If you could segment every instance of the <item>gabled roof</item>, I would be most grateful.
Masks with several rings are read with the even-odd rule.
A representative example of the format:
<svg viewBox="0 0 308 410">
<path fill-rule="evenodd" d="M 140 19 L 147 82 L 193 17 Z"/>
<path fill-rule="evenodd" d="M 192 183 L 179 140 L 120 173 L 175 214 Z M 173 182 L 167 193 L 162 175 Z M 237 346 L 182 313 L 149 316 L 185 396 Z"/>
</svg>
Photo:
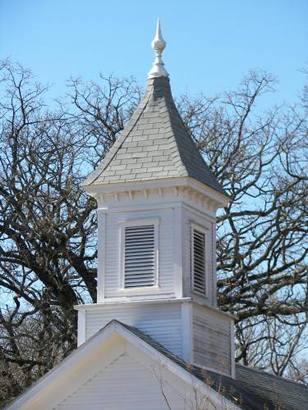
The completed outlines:
<svg viewBox="0 0 308 410">
<path fill-rule="evenodd" d="M 180 358 L 169 351 L 164 347 L 150 337 L 134 327 L 123 324 L 122 325 L 179 365 L 211 387 L 241 408 L 247 410 L 299 410 L 308 409 L 308 388 L 301 384 L 288 380 L 284 378 L 269 374 L 263 371 L 236 364 L 236 378 L 234 379 L 187 363 Z"/>
<path fill-rule="evenodd" d="M 187 385 L 191 386 L 193 395 L 197 394 L 195 389 L 200 390 L 203 396 L 208 400 L 218 409 L 222 407 L 226 410 L 235 410 L 240 408 L 223 396 L 212 387 L 204 383 L 177 362 L 175 357 L 152 339 L 135 328 L 126 325 L 116 320 L 112 320 L 86 342 L 80 346 L 58 365 L 42 377 L 22 394 L 6 406 L 5 410 L 35 410 L 59 408 L 66 408 L 64 403 L 90 381 L 94 379 L 96 374 L 104 372 L 110 363 L 114 363 L 129 351 L 136 351 L 148 357 L 150 364 L 148 371 L 153 374 L 154 366 L 158 366 L 159 370 L 165 369 Z M 95 398 L 108 384 L 108 376 L 105 385 L 98 385 L 90 392 Z M 116 401 L 120 397 L 119 390 L 115 389 L 111 393 Z M 124 341 L 121 349 L 118 342 L 119 338 Z M 125 375 L 133 381 L 135 375 Z M 158 389 L 157 394 L 162 397 L 162 390 Z M 158 388 L 162 380 L 157 379 L 152 379 L 158 382 Z M 138 400 L 142 398 L 142 394 L 138 394 Z M 77 408 L 89 408 L 79 406 Z M 68 408 L 72 408 L 70 403 Z"/>
<path fill-rule="evenodd" d="M 134 327 L 126 325 L 116 320 L 112 320 L 104 327 L 57 366 L 40 379 L 24 393 L 5 408 L 10 409 L 30 408 L 31 401 L 35 402 L 37 395 L 45 397 L 44 388 L 47 394 L 53 394 L 51 384 L 55 383 L 62 386 L 76 376 L 75 367 L 80 367 L 82 363 L 88 363 L 88 359 L 94 351 L 102 351 L 102 344 L 107 343 L 112 334 L 118 334 L 137 347 L 161 361 L 172 371 L 176 371 L 179 376 L 195 386 L 195 379 L 204 383 L 204 387 L 215 393 L 212 398 L 225 397 L 226 409 L 230 407 L 227 403 L 234 403 L 235 407 L 250 410 L 300 410 L 308 407 L 308 388 L 285 379 L 267 374 L 261 371 L 247 368 L 243 366 L 236 366 L 236 380 L 189 364 L 173 354 L 150 337 Z M 191 376 L 185 378 L 185 374 Z"/>
<path fill-rule="evenodd" d="M 161 76 L 154 78 L 149 78 L 145 95 L 121 135 L 95 171 L 89 175 L 83 184 L 84 187 L 103 184 L 144 181 L 178 177 L 190 177 L 225 195 L 222 187 L 209 169 L 184 125 L 176 107 L 172 96 L 168 77 Z"/>
</svg>

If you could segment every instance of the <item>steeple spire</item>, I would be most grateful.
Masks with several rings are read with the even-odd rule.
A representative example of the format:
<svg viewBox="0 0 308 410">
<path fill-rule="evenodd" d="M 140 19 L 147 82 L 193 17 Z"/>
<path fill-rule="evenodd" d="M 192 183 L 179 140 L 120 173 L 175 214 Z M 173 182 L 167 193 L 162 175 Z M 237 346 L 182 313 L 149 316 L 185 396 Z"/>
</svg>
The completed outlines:
<svg viewBox="0 0 308 410">
<path fill-rule="evenodd" d="M 121 135 L 95 171 L 90 174 L 83 184 L 89 191 L 98 186 L 121 183 L 143 183 L 147 181 L 156 181 L 174 178 L 190 178 L 213 189 L 223 202 L 226 200 L 224 190 L 206 164 L 185 126 L 176 108 L 172 95 L 169 82 L 168 74 L 164 67 L 161 56 L 166 44 L 162 36 L 160 24 L 158 19 L 152 46 L 156 55 L 153 66 L 148 76 L 149 80 L 145 94 L 132 117 L 125 127 Z"/>
<path fill-rule="evenodd" d="M 162 60 L 162 53 L 166 46 L 166 43 L 162 36 L 161 31 L 160 21 L 158 18 L 157 22 L 155 35 L 151 45 L 155 53 L 155 59 L 152 67 L 148 75 L 148 78 L 167 77 L 168 77 L 168 72 L 165 70 L 163 61 Z"/>
</svg>

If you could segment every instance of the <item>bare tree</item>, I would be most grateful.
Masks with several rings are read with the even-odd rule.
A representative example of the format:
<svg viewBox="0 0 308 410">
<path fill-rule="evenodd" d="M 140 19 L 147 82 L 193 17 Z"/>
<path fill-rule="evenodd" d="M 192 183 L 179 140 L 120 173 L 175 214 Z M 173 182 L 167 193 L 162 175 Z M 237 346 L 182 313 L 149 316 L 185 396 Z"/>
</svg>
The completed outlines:
<svg viewBox="0 0 308 410">
<path fill-rule="evenodd" d="M 96 229 L 95 202 L 78 189 L 80 182 L 97 164 L 116 139 L 140 98 L 140 89 L 133 80 L 100 77 L 100 84 L 85 84 L 78 80 L 71 81 L 67 98 L 50 110 L 45 104 L 44 95 L 46 90 L 34 82 L 31 74 L 21 67 L 4 62 L 1 66 L 0 100 L 0 284 L 1 288 L 0 343 L 1 372 L 4 376 L 0 382 L 0 393 L 3 399 L 14 396 L 74 348 L 76 341 L 76 317 L 73 306 L 79 302 L 96 301 Z M 215 98 L 180 98 L 179 107 L 187 126 L 213 171 L 231 198 L 230 205 L 218 215 L 218 295 L 221 308 L 237 314 L 238 361 L 272 370 L 277 374 L 294 376 L 299 368 L 298 352 L 304 345 L 307 308 L 307 279 L 305 237 L 306 188 L 303 164 L 307 127 L 304 114 L 305 98 L 298 106 L 277 108 L 262 113 L 257 101 L 273 88 L 273 79 L 265 74 L 250 73 L 237 91 Z M 17 382 L 14 388 L 7 383 L 8 377 Z"/>
<path fill-rule="evenodd" d="M 304 372 L 303 361 L 303 356 L 307 350 L 307 328 L 306 321 L 301 320 L 300 316 L 295 315 L 286 322 L 281 316 L 273 317 L 267 317 L 265 316 L 246 320 L 238 323 L 236 330 L 236 338 L 238 345 L 238 355 L 237 359 L 246 365 L 252 365 L 260 369 L 267 370 L 279 376 L 285 376 L 301 382 L 306 383 L 306 376 Z"/>
<path fill-rule="evenodd" d="M 76 87 L 77 83 L 73 82 L 74 100 L 78 111 L 66 112 L 60 104 L 51 112 L 44 104 L 42 98 L 46 90 L 39 85 L 33 84 L 31 74 L 20 67 L 5 62 L 1 67 L 2 98 L 0 104 L 1 129 L 0 166 L 0 273 L 1 298 L 0 325 L 1 332 L 0 355 L 6 375 L 17 368 L 22 377 L 16 377 L 16 386 L 8 396 L 15 394 L 51 367 L 61 357 L 73 349 L 76 343 L 76 317 L 74 307 L 77 303 L 96 300 L 96 250 L 95 235 L 96 227 L 95 202 L 79 190 L 79 184 L 114 140 L 128 114 L 122 106 L 126 101 L 130 108 L 134 95 L 138 99 L 138 91 L 129 80 L 103 79 L 105 89 L 98 89 L 93 85 L 84 91 L 82 98 Z M 99 96 L 97 109 L 88 106 L 83 112 L 83 102 L 95 91 Z M 94 130 L 100 126 L 100 132 Z M 100 116 L 100 109 L 105 117 Z"/>
<path fill-rule="evenodd" d="M 287 366 L 294 366 L 294 358 L 300 347 L 307 347 L 307 248 L 305 238 L 307 231 L 307 179 L 304 167 L 307 136 L 307 112 L 307 92 L 298 106 L 274 108 L 263 113 L 257 104 L 264 93 L 273 91 L 274 79 L 265 73 L 250 73 L 237 91 L 225 94 L 221 99 L 209 99 L 201 97 L 192 101 L 187 97 L 181 98 L 180 105 L 187 125 L 214 172 L 231 198 L 230 204 L 218 215 L 218 290 L 219 304 L 223 309 L 234 313 L 237 317 L 238 360 L 244 363 L 269 368 L 277 375 L 287 374 Z M 260 357 L 266 352 L 267 359 L 260 362 Z"/>
</svg>

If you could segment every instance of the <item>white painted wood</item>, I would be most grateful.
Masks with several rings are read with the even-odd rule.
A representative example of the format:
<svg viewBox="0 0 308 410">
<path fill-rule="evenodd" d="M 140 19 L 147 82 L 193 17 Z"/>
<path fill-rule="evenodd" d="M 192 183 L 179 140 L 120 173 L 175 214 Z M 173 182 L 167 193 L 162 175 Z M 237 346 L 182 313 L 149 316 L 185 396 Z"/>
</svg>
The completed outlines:
<svg viewBox="0 0 308 410">
<path fill-rule="evenodd" d="M 202 366 L 220 373 L 233 376 L 234 368 L 234 352 L 232 348 L 231 339 L 232 335 L 231 330 L 231 326 L 233 322 L 230 316 L 217 313 L 212 309 L 193 303 L 193 311 L 192 315 L 193 319 L 192 327 L 193 339 L 193 362 L 198 365 Z"/>
<path fill-rule="evenodd" d="M 183 211 L 182 204 L 178 204 L 174 209 L 173 234 L 173 243 L 174 247 L 173 251 L 174 257 L 174 289 L 175 297 L 179 298 L 183 297 L 183 241 Z"/>
<path fill-rule="evenodd" d="M 174 209 L 169 207 L 164 209 L 144 209 L 137 211 L 124 211 L 119 212 L 111 211 L 106 213 L 106 240 L 105 261 L 99 259 L 98 264 L 100 265 L 104 264 L 104 289 L 99 289 L 98 296 L 104 295 L 98 299 L 98 303 L 110 298 L 129 297 L 151 295 L 175 295 L 174 272 L 174 251 L 173 217 Z M 157 241 L 160 247 L 156 250 L 159 255 L 159 262 L 157 269 L 156 286 L 148 288 L 139 288 L 125 289 L 123 286 L 122 258 L 121 233 L 122 226 L 131 223 L 131 221 L 143 221 L 146 220 L 159 220 L 160 222 L 157 232 L 158 236 Z M 99 271 L 103 271 L 102 267 Z"/>
<path fill-rule="evenodd" d="M 216 256 L 213 252 L 213 218 L 210 217 L 189 205 L 184 204 L 183 219 L 183 263 L 184 267 L 183 269 L 184 273 L 183 282 L 184 291 L 183 296 L 188 297 L 192 296 L 199 302 L 203 303 L 205 302 L 214 306 L 216 305 L 216 292 L 214 293 L 216 289 L 216 276 L 214 266 L 216 263 Z M 206 280 L 206 295 L 201 295 L 193 290 L 192 269 L 192 228 L 198 229 L 206 234 L 206 258 L 205 262 L 206 264 L 205 268 L 206 274 L 205 280 Z"/>
<path fill-rule="evenodd" d="M 192 206 L 193 208 L 198 210 L 203 214 L 215 219 L 216 209 L 213 205 L 209 206 L 209 201 L 206 196 L 203 196 L 201 200 L 196 201 L 196 191 L 190 188 L 183 186 L 173 186 L 164 188 L 146 189 L 141 191 L 137 190 L 131 191 L 124 190 L 124 191 L 119 190 L 117 193 L 99 194 L 96 197 L 99 209 L 107 211 L 111 209 L 118 212 L 127 211 L 137 211 L 145 208 L 152 209 L 150 208 L 156 209 L 158 204 L 162 208 L 178 205 L 185 202 L 188 206 Z M 128 192 L 134 192 L 133 196 Z"/>
<path fill-rule="evenodd" d="M 190 177 L 185 177 L 177 178 L 171 177 L 173 178 L 167 178 L 156 180 L 152 180 L 129 182 L 101 185 L 92 185 L 86 187 L 87 192 L 99 201 L 105 200 L 105 197 L 110 194 L 112 195 L 122 193 L 135 192 L 133 193 L 144 192 L 144 190 L 157 190 L 168 189 L 176 187 L 181 189 L 189 187 L 193 191 L 201 195 L 206 199 L 210 199 L 213 201 L 212 208 L 214 214 L 217 208 L 226 206 L 229 202 L 229 198 L 225 195 L 208 186 L 206 186 L 198 181 Z"/>
<path fill-rule="evenodd" d="M 181 319 L 182 333 L 182 358 L 188 363 L 193 363 L 193 340 L 192 317 L 192 304 L 189 302 L 184 302 L 181 306 Z"/>
<path fill-rule="evenodd" d="M 232 331 L 233 317 L 209 306 L 202 306 L 187 299 L 173 299 L 164 301 L 160 300 L 153 301 L 125 302 L 97 304 L 83 307 L 86 312 L 85 335 L 84 337 L 86 341 L 112 320 L 116 319 L 123 323 L 133 326 L 151 337 L 173 353 L 181 357 L 187 362 L 221 373 L 233 376 L 234 372 L 234 344 Z"/>
<path fill-rule="evenodd" d="M 196 224 L 205 228 L 209 234 L 207 244 L 207 273 L 206 277 L 207 289 L 205 300 L 212 305 L 216 306 L 216 289 L 214 233 L 215 223 L 215 208 L 206 197 L 205 193 L 194 189 L 192 182 L 187 180 L 187 187 L 182 180 L 180 185 L 166 184 L 154 185 L 152 189 L 133 190 L 133 188 L 123 191 L 121 187 L 116 191 L 98 194 L 99 238 L 98 255 L 98 303 L 111 299 L 143 297 L 179 297 L 192 296 L 191 269 L 191 240 L 190 233 L 192 224 Z M 157 286 L 141 289 L 124 289 L 122 273 L 121 257 L 121 225 L 143 219 L 158 219 L 160 223 L 158 237 L 159 248 L 158 246 L 159 260 L 157 271 Z M 196 301 L 203 301 L 197 294 Z"/>
<path fill-rule="evenodd" d="M 190 247 L 191 243 L 190 228 L 192 222 L 205 227 L 209 233 L 207 267 L 208 274 L 207 278 L 209 293 L 207 298 L 208 302 L 215 305 L 216 297 L 214 293 L 216 279 L 214 275 L 214 268 L 215 260 L 213 238 L 214 220 L 213 215 L 209 215 L 206 206 L 203 212 L 197 207 L 193 207 L 192 195 L 185 191 L 167 190 L 162 197 L 157 193 L 150 192 L 146 200 L 142 191 L 142 196 L 134 195 L 133 200 L 119 199 L 115 203 L 113 199 L 106 209 L 99 209 L 100 218 L 98 222 L 104 225 L 99 227 L 99 240 L 106 244 L 103 251 L 99 249 L 98 272 L 98 303 L 106 299 L 140 295 L 138 296 L 153 295 L 167 295 L 176 297 L 191 296 L 191 260 Z M 159 245 L 158 287 L 151 289 L 141 289 L 136 292 L 127 293 L 121 284 L 121 225 L 137 219 L 160 219 L 160 224 L 158 241 Z"/>
<path fill-rule="evenodd" d="M 212 265 L 212 270 L 213 280 L 211 284 L 212 286 L 212 296 L 213 294 L 212 305 L 217 308 L 217 279 L 216 264 L 217 266 L 216 259 L 216 220 L 215 220 L 211 222 L 212 229 L 211 230 L 212 235 L 211 246 L 211 253 L 213 262 Z"/>
<path fill-rule="evenodd" d="M 106 268 L 106 246 L 107 240 L 106 235 L 107 231 L 106 227 L 107 215 L 105 211 L 101 209 L 97 209 L 98 227 L 98 247 L 97 251 L 98 257 L 97 280 L 97 298 L 100 302 L 104 300 L 104 289 L 105 285 L 104 284 Z"/>
<path fill-rule="evenodd" d="M 99 330 L 106 326 L 111 320 L 116 319 L 124 323 L 135 327 L 151 337 L 156 341 L 160 343 L 173 353 L 182 356 L 182 334 L 181 311 L 181 303 L 166 303 L 162 302 L 158 304 L 147 303 L 143 304 L 138 303 L 134 304 L 121 304 L 110 306 L 96 305 L 96 309 L 87 310 L 86 331 L 86 341 Z"/>
<path fill-rule="evenodd" d="M 210 284 L 211 280 L 213 280 L 212 274 L 212 270 L 208 271 L 208 267 L 211 266 L 212 260 L 210 264 L 208 260 L 211 253 L 211 232 L 203 226 L 198 225 L 195 223 L 191 223 L 191 239 L 190 237 L 191 244 L 190 248 L 191 256 L 191 271 L 192 291 L 207 297 L 208 297 Z M 199 269 L 195 267 L 195 263 L 198 259 L 198 255 L 195 255 L 195 241 L 201 240 L 205 241 L 202 247 L 204 253 L 202 260 L 198 260 L 197 266 L 199 262 Z M 200 280 L 204 282 L 201 290 L 200 288 Z M 202 271 L 202 277 L 200 277 L 200 267 Z M 198 275 L 199 277 L 199 286 L 198 283 Z M 202 267 L 200 266 L 202 263 Z"/>
<path fill-rule="evenodd" d="M 77 342 L 78 347 L 86 341 L 86 310 L 81 310 L 79 311 L 78 312 L 78 323 Z"/>
<path fill-rule="evenodd" d="M 136 227 L 144 225 L 153 225 L 154 229 L 154 253 L 153 257 L 154 267 L 154 282 L 148 290 L 151 292 L 155 287 L 158 287 L 159 273 L 159 224 L 160 220 L 158 218 L 154 219 L 147 219 L 130 220 L 127 222 L 121 224 L 120 233 L 120 260 L 121 290 L 124 292 L 135 293 L 137 289 L 129 289 L 125 287 L 125 229 L 128 227 Z"/>
<path fill-rule="evenodd" d="M 236 378 L 235 359 L 235 344 L 234 325 L 234 320 L 230 321 L 230 340 L 231 348 L 230 346 L 231 358 L 231 376 L 234 378 Z"/>
<path fill-rule="evenodd" d="M 99 241 L 102 241 L 104 250 L 99 250 L 98 259 L 98 304 L 92 308 L 85 307 L 85 334 L 82 340 L 87 340 L 114 318 L 137 328 L 150 336 L 169 350 L 189 362 L 226 374 L 232 374 L 232 350 L 230 318 L 210 308 L 216 307 L 216 296 L 215 213 L 218 206 L 225 203 L 221 195 L 188 178 L 172 180 L 150 181 L 140 184 L 121 184 L 96 187 L 93 193 L 98 201 L 99 215 Z M 156 250 L 157 258 L 156 274 L 154 286 L 125 288 L 123 263 L 124 259 L 123 229 L 134 224 L 143 224 L 152 220 L 157 226 Z M 205 247 L 205 295 L 195 292 L 192 285 L 192 227 L 196 227 L 206 234 Z M 184 302 L 182 298 L 190 298 L 196 303 Z M 169 303 L 170 300 L 178 300 L 178 304 Z M 155 300 L 160 301 L 159 305 L 151 302 Z M 81 319 L 81 326 L 84 326 L 84 319 Z M 202 308 L 206 304 L 209 308 Z"/>
<path fill-rule="evenodd" d="M 190 410 L 204 408 L 210 410 L 214 409 L 235 410 L 239 408 L 227 400 L 205 383 L 197 379 L 193 375 L 118 323 L 114 322 L 81 347 L 16 400 L 8 406 L 7 410 L 36 410 L 67 409 L 82 410 L 89 409 L 93 410 L 100 409 L 128 410 L 133 409 L 181 409 Z M 166 404 L 165 395 L 170 407 Z"/>
<path fill-rule="evenodd" d="M 76 410 L 82 410 L 87 409 L 96 410 L 106 409 L 115 410 L 146 409 L 151 410 L 164 409 L 168 409 L 167 405 L 161 392 L 161 387 L 159 382 L 151 370 L 141 365 L 126 353 L 120 356 L 106 368 L 100 371 L 74 392 L 55 407 L 55 409 Z M 184 409 L 183 397 L 179 394 L 176 397 L 176 392 L 170 392 L 171 389 L 166 386 L 173 406 L 177 409 Z"/>
</svg>

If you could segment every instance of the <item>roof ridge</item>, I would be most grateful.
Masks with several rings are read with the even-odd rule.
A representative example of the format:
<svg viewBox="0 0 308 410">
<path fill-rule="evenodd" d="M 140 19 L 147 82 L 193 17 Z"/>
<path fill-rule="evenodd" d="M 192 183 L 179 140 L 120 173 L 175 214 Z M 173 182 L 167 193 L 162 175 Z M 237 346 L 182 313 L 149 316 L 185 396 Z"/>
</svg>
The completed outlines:
<svg viewBox="0 0 308 410">
<path fill-rule="evenodd" d="M 194 143 L 191 139 L 191 137 L 183 120 L 178 110 L 173 98 L 170 85 L 169 86 L 169 90 L 170 96 L 171 98 L 169 99 L 164 96 L 167 106 L 176 113 L 177 118 L 180 122 L 187 136 L 191 141 L 192 142 L 192 146 L 197 149 L 197 148 Z M 185 170 L 187 174 L 188 177 L 190 173 L 188 169 L 187 168 L 186 162 L 181 148 L 177 137 L 176 127 L 174 123 L 174 119 L 172 115 L 171 114 L 170 110 L 168 110 L 168 115 L 176 144 L 181 160 L 182 160 L 181 165 Z M 199 153 L 205 165 L 206 166 L 207 166 L 201 154 Z"/>
<path fill-rule="evenodd" d="M 189 173 L 183 157 L 182 151 L 180 148 L 175 127 L 173 118 L 171 114 L 170 109 L 175 111 L 178 118 L 182 124 L 185 131 L 186 133 L 187 131 L 187 135 L 189 138 L 189 133 L 188 133 L 185 125 L 180 115 L 174 102 L 170 86 L 169 84 L 169 91 L 171 99 L 164 95 L 164 99 L 167 107 L 168 108 L 167 112 L 174 138 L 177 149 L 178 152 L 181 159 L 181 165 L 180 163 L 181 168 L 185 171 L 187 177 L 188 175 L 189 177 Z"/>
</svg>

